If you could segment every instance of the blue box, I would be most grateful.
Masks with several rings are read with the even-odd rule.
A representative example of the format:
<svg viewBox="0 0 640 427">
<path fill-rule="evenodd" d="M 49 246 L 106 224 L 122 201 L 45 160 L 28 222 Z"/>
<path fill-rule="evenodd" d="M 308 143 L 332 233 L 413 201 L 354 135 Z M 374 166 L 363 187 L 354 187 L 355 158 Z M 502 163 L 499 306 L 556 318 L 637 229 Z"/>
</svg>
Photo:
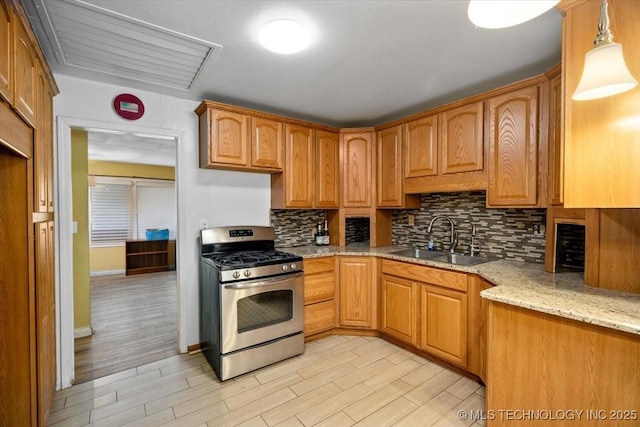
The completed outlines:
<svg viewBox="0 0 640 427">
<path fill-rule="evenodd" d="M 146 229 L 145 232 L 146 236 L 146 240 L 168 240 L 169 238 L 169 230 L 165 228 L 166 229 Z"/>
</svg>

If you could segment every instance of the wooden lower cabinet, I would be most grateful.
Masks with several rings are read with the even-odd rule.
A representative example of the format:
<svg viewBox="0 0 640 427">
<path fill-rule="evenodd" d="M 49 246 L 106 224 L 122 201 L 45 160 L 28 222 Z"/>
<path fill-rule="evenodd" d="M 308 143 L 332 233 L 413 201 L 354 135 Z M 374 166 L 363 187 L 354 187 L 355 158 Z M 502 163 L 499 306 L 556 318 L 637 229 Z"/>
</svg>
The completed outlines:
<svg viewBox="0 0 640 427">
<path fill-rule="evenodd" d="M 417 341 L 416 326 L 417 326 L 416 317 L 418 294 L 418 285 L 414 282 L 386 274 L 381 274 L 382 298 L 382 308 L 380 324 L 381 331 L 385 333 L 415 346 Z"/>
<path fill-rule="evenodd" d="M 495 414 L 487 423 L 488 427 L 502 426 L 554 425 L 586 426 L 637 426 L 639 422 L 640 382 L 640 337 L 635 335 L 493 301 L 489 301 L 488 310 L 487 348 L 488 352 L 486 403 L 487 414 Z M 579 418 L 560 420 L 533 420 L 525 418 L 509 418 L 506 411 L 529 410 L 532 414 L 544 412 L 553 415 L 570 411 L 584 411 Z"/>
<path fill-rule="evenodd" d="M 336 317 L 335 294 L 336 288 L 335 257 L 331 256 L 327 257 L 304 259 L 304 269 L 305 273 L 304 280 L 305 325 L 304 330 L 305 336 L 309 336 L 335 328 L 336 322 Z"/>
<path fill-rule="evenodd" d="M 420 338 L 418 347 L 440 358 L 465 368 L 467 367 L 467 293 L 447 289 L 437 286 L 422 284 L 420 288 Z"/>
<path fill-rule="evenodd" d="M 340 257 L 339 262 L 339 325 L 345 327 L 368 328 L 376 328 L 375 301 L 377 285 L 375 280 L 376 276 L 374 271 L 375 265 L 375 259 L 371 257 L 359 257 Z"/>
</svg>

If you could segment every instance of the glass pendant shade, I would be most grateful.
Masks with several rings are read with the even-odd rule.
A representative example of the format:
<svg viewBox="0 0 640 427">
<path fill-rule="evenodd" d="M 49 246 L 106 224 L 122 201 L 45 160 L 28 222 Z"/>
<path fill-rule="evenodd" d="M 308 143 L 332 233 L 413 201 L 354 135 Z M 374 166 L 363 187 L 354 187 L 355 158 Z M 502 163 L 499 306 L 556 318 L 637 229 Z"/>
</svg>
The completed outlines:
<svg viewBox="0 0 640 427">
<path fill-rule="evenodd" d="M 577 88 L 571 99 L 578 101 L 596 99 L 614 95 L 633 89 L 638 84 L 628 69 L 623 57 L 622 46 L 617 43 L 611 43 L 593 49 L 586 54 L 584 68 L 582 76 Z"/>
<path fill-rule="evenodd" d="M 493 29 L 504 28 L 517 25 L 535 18 L 554 7 L 560 0 L 521 0 L 515 1 L 495 0 L 471 0 L 468 9 L 468 16 L 471 22 L 479 27 Z"/>
</svg>

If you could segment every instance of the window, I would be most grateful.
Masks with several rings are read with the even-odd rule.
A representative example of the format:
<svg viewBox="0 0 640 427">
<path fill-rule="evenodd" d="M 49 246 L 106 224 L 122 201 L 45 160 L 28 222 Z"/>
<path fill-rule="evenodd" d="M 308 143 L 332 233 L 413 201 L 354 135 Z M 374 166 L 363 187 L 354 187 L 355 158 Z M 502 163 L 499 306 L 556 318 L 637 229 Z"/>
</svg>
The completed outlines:
<svg viewBox="0 0 640 427">
<path fill-rule="evenodd" d="M 104 246 L 123 245 L 125 240 L 146 239 L 146 229 L 157 228 L 169 228 L 169 239 L 175 239 L 176 222 L 176 210 L 175 181 L 109 177 L 90 177 L 89 196 L 90 246 Z"/>
</svg>

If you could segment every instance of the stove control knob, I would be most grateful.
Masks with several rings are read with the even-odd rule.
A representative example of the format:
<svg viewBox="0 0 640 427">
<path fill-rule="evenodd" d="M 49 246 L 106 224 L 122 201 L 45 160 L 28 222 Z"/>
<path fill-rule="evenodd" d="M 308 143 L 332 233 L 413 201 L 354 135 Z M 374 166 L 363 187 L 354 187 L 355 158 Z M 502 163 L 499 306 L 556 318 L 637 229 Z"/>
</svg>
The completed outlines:
<svg viewBox="0 0 640 427">
<path fill-rule="evenodd" d="M 292 263 L 290 266 L 291 270 L 295 270 L 297 267 L 296 263 Z"/>
<path fill-rule="evenodd" d="M 244 276 L 248 278 L 249 277 L 251 276 L 251 271 L 249 270 L 245 270 L 244 272 Z"/>
<path fill-rule="evenodd" d="M 282 271 L 286 271 L 288 270 L 288 266 L 285 264 L 283 264 L 282 267 Z"/>
<path fill-rule="evenodd" d="M 240 277 L 240 273 L 239 271 L 235 271 L 233 274 L 233 278 L 238 279 Z"/>
</svg>

